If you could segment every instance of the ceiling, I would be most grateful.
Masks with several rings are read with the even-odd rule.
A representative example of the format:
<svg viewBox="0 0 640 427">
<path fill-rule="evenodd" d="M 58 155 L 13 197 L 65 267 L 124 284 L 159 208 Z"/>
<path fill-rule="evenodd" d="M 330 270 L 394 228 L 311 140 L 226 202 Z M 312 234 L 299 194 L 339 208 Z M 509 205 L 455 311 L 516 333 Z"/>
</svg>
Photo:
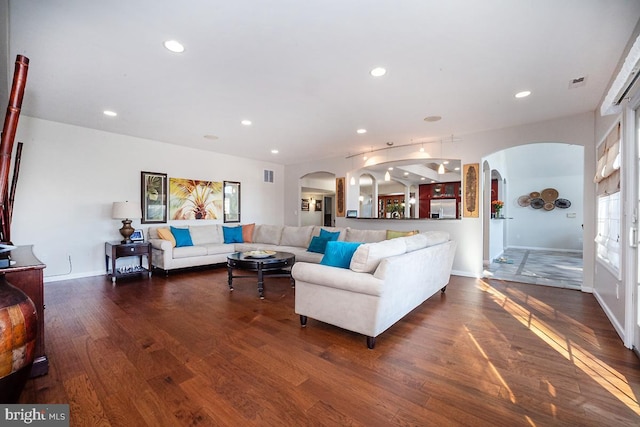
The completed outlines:
<svg viewBox="0 0 640 427">
<path fill-rule="evenodd" d="M 628 0 L 483 0 L 401 0 L 246 1 L 191 0 L 187 2 L 149 0 L 88 2 L 84 0 L 9 0 L 9 65 L 12 75 L 15 56 L 21 53 L 31 60 L 22 114 L 54 121 L 281 164 L 290 164 L 357 153 L 384 146 L 389 140 L 399 145 L 524 124 L 596 110 L 640 15 L 640 2 Z M 167 51 L 162 42 L 175 38 L 186 47 L 181 55 Z M 384 77 L 372 77 L 368 72 L 378 65 L 388 70 Z M 570 89 L 571 80 L 585 76 L 585 85 Z M 514 93 L 530 89 L 532 96 L 516 100 Z M 427 116 L 442 116 L 436 123 L 422 120 Z M 103 115 L 104 109 L 118 112 L 117 118 Z M 242 126 L 242 119 L 252 120 L 252 126 Z M 368 132 L 356 134 L 360 127 Z"/>
</svg>

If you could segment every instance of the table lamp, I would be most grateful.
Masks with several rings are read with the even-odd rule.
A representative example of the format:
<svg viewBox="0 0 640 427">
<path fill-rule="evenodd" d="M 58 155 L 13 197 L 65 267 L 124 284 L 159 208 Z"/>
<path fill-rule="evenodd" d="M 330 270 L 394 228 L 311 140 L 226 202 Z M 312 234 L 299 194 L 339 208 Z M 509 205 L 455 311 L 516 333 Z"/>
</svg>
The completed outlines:
<svg viewBox="0 0 640 427">
<path fill-rule="evenodd" d="M 121 243 L 125 244 L 132 243 L 130 237 L 133 233 L 134 229 L 131 225 L 132 219 L 141 219 L 141 206 L 139 203 L 124 201 L 126 202 L 114 202 L 112 208 L 112 219 L 122 219 L 123 227 L 119 230 L 124 239 Z"/>
</svg>

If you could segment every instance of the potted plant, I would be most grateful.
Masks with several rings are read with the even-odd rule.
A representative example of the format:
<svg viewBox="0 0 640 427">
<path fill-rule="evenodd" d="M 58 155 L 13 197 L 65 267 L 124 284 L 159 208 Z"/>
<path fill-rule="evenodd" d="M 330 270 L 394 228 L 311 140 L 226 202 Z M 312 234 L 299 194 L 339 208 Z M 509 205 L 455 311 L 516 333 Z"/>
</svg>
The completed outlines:
<svg viewBox="0 0 640 427">
<path fill-rule="evenodd" d="M 499 200 L 493 200 L 491 203 L 495 219 L 496 218 L 501 218 L 501 210 L 504 206 L 504 202 Z"/>
</svg>

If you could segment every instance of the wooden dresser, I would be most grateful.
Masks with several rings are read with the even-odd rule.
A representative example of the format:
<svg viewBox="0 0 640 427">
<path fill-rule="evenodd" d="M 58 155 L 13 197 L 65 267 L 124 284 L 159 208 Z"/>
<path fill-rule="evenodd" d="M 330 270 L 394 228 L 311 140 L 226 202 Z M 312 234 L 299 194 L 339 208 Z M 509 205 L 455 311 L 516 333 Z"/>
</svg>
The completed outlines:
<svg viewBox="0 0 640 427">
<path fill-rule="evenodd" d="M 25 292 L 33 302 L 36 308 L 38 319 L 38 336 L 36 342 L 36 348 L 35 357 L 31 373 L 31 377 L 43 375 L 47 374 L 49 365 L 45 350 L 44 307 L 43 276 L 43 272 L 45 265 L 33 254 L 32 245 L 20 246 L 11 251 L 11 260 L 16 262 L 9 267 L 0 269 L 0 274 L 4 274 L 9 283 Z"/>
</svg>

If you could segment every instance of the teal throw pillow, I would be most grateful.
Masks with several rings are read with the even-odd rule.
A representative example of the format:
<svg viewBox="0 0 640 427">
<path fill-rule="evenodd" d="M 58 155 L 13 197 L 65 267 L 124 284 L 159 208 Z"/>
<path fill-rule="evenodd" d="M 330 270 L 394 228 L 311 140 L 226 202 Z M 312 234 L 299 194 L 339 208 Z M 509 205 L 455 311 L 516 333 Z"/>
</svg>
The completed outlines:
<svg viewBox="0 0 640 427">
<path fill-rule="evenodd" d="M 189 229 L 183 228 L 177 228 L 170 225 L 170 230 L 174 237 L 176 241 L 176 247 L 194 246 L 190 234 Z"/>
<path fill-rule="evenodd" d="M 329 239 L 318 237 L 320 236 L 314 236 L 311 241 L 307 250 L 307 251 L 312 252 L 324 254 L 328 240 Z"/>
<path fill-rule="evenodd" d="M 320 232 L 319 237 L 331 241 L 337 241 L 339 237 L 340 233 L 340 231 L 336 232 L 330 232 L 324 229 L 321 229 Z"/>
<path fill-rule="evenodd" d="M 242 232 L 242 227 L 240 226 L 229 227 L 223 226 L 223 230 L 224 242 L 225 244 L 234 243 L 244 243 Z"/>
<path fill-rule="evenodd" d="M 350 265 L 351 259 L 356 250 L 362 243 L 356 242 L 328 241 L 326 246 L 325 253 L 320 263 L 320 264 L 330 266 L 348 269 Z"/>
</svg>

